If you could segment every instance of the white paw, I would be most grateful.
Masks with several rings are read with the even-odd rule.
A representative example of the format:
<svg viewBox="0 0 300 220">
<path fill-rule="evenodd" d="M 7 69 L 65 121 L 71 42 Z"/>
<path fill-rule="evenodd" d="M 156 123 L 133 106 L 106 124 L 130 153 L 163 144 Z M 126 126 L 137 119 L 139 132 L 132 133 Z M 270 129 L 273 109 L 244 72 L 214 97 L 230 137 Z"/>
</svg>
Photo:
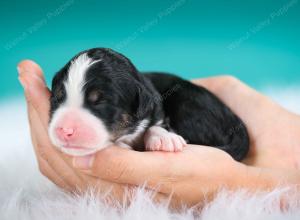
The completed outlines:
<svg viewBox="0 0 300 220">
<path fill-rule="evenodd" d="M 147 132 L 145 136 L 145 147 L 147 151 L 164 151 L 173 152 L 182 151 L 186 144 L 185 140 L 180 136 L 174 133 L 169 132 L 164 129 L 160 127 L 155 126 L 150 128 Z"/>
</svg>

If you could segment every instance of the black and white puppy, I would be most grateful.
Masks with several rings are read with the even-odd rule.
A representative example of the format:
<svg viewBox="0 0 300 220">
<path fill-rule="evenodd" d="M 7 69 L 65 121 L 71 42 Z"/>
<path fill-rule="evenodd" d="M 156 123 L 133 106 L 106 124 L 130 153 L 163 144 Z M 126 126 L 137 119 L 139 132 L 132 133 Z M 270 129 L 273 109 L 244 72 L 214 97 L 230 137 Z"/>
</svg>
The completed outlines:
<svg viewBox="0 0 300 220">
<path fill-rule="evenodd" d="M 243 159 L 248 152 L 249 142 L 247 131 L 242 121 L 214 95 L 204 88 L 195 85 L 174 75 L 162 73 L 147 73 L 141 74 L 126 57 L 110 49 L 96 48 L 81 52 L 69 61 L 55 76 L 52 83 L 51 112 L 50 112 L 49 135 L 52 143 L 65 153 L 73 155 L 85 155 L 93 153 L 114 143 L 122 147 L 129 147 L 138 151 L 181 151 L 186 143 L 211 146 L 224 150 L 237 160 Z"/>
</svg>

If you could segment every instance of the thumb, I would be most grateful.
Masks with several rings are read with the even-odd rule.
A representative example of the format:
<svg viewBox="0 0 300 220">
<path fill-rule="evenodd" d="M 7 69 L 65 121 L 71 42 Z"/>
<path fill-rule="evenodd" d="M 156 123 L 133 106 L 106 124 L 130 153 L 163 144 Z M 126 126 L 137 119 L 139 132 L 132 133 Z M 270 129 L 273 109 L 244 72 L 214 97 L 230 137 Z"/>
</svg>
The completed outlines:
<svg viewBox="0 0 300 220">
<path fill-rule="evenodd" d="M 18 64 L 19 80 L 23 87 L 25 93 L 27 104 L 29 108 L 33 107 L 37 112 L 40 119 L 45 127 L 49 126 L 48 125 L 49 115 L 50 103 L 49 105 L 50 92 L 45 83 L 45 78 L 44 80 L 43 72 L 39 65 L 34 62 L 30 60 L 24 60 Z"/>
<path fill-rule="evenodd" d="M 141 152 L 125 149 L 115 146 L 111 146 L 100 151 L 93 155 L 82 157 L 73 157 L 73 167 L 80 169 L 90 175 L 113 182 L 127 184 L 140 185 L 146 183 L 151 187 L 156 187 L 158 182 L 164 177 L 169 176 L 169 169 L 166 169 L 172 165 L 172 155 L 175 159 L 176 155 L 162 152 Z"/>
</svg>

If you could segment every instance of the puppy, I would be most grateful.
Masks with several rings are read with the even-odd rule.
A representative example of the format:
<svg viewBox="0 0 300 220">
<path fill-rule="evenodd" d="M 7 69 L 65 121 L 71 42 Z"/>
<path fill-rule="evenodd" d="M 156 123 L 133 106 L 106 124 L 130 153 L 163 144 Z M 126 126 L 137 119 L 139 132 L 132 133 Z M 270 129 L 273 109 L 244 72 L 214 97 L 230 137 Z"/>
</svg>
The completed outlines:
<svg viewBox="0 0 300 220">
<path fill-rule="evenodd" d="M 110 49 L 102 48 L 96 48 L 81 52 L 70 60 L 53 78 L 52 87 L 51 106 L 49 128 L 49 135 L 52 143 L 65 153 L 76 156 L 91 154 L 112 144 L 140 151 L 182 151 L 187 143 L 215 147 L 227 152 L 236 160 L 242 160 L 248 152 L 249 140 L 246 128 L 243 122 L 225 105 L 214 95 L 204 88 L 191 83 L 174 75 L 162 73 L 140 73 L 128 58 Z"/>
</svg>

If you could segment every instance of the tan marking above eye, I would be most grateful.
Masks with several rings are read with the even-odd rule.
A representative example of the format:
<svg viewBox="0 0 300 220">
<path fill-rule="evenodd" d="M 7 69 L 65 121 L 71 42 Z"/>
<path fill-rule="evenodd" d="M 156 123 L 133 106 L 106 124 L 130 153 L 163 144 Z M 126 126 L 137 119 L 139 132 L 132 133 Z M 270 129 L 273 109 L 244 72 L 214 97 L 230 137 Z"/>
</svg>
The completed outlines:
<svg viewBox="0 0 300 220">
<path fill-rule="evenodd" d="M 88 100 L 92 103 L 94 103 L 98 101 L 99 101 L 99 100 L 101 97 L 101 92 L 97 90 L 92 90 L 94 91 L 89 92 L 88 96 Z"/>
</svg>

